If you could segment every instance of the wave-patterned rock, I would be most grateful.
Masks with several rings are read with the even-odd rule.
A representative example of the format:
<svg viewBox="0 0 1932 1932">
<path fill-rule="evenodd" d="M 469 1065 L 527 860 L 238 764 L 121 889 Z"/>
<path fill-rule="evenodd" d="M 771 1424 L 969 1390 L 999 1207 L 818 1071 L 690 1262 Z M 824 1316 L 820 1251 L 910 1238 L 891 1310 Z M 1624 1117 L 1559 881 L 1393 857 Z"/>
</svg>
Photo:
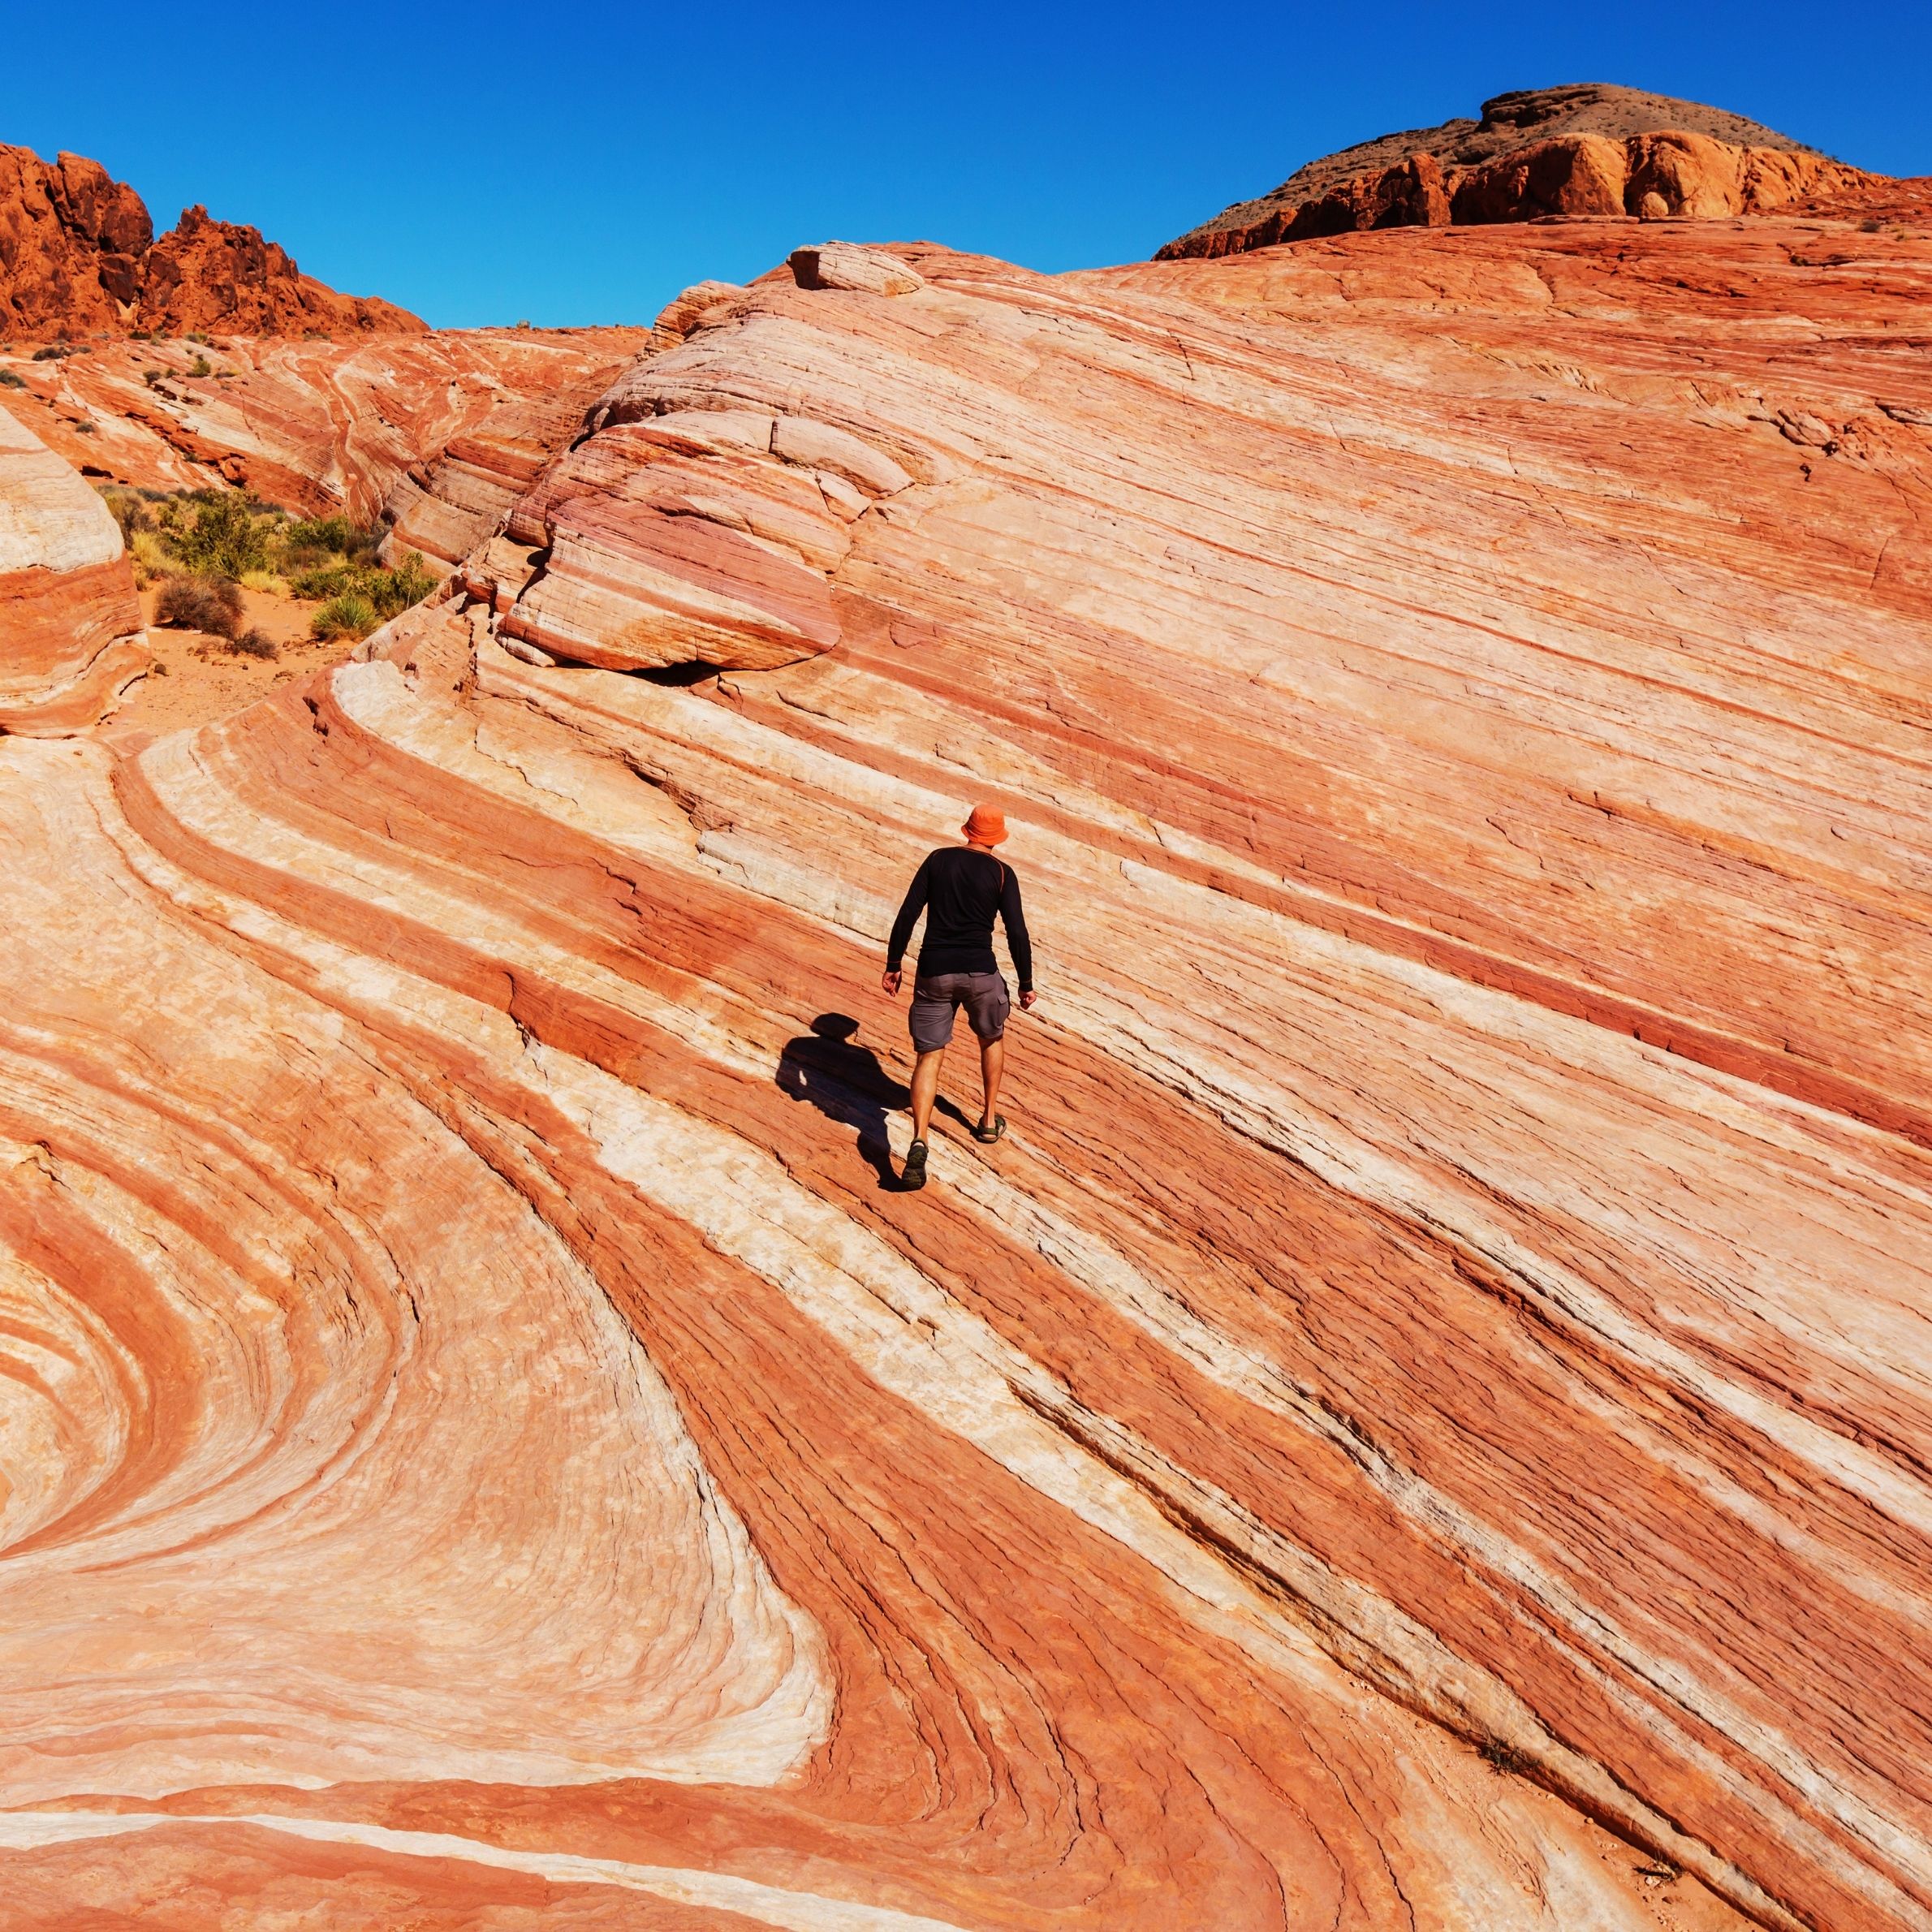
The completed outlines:
<svg viewBox="0 0 1932 1932">
<path fill-rule="evenodd" d="M 382 508 L 389 528 L 383 554 L 393 562 L 413 550 L 443 575 L 451 574 L 471 551 L 499 532 L 511 511 L 553 459 L 571 443 L 589 406 L 630 356 L 620 351 L 565 371 L 553 389 L 536 397 L 516 396 L 496 404 L 473 425 L 450 438 L 429 460 L 412 465 L 390 487 Z"/>
<path fill-rule="evenodd" d="M 365 521 L 386 511 L 433 560 L 459 558 L 580 425 L 584 409 L 653 338 L 639 328 L 537 330 L 516 328 L 385 337 L 369 341 L 226 337 L 210 342 L 92 343 L 62 358 L 37 361 L 21 351 L 0 360 L 18 379 L 7 404 L 50 446 L 87 477 L 159 490 L 236 486 L 304 514 L 345 509 Z"/>
<path fill-rule="evenodd" d="M 351 663 L 227 721 L 145 747 L 0 741 L 0 912 L 58 950 L 0 948 L 0 1321 L 6 1556 L 0 1568 L 0 1878 L 35 1924 L 175 1905 L 339 1923 L 373 1899 L 397 1922 L 886 1929 L 1926 1926 L 1932 1163 L 1925 1029 L 1932 582 L 1921 539 L 1932 388 L 1905 344 L 1932 287 L 1932 244 L 1765 220 L 1739 226 L 1415 232 L 1058 278 L 916 248 L 905 293 L 775 279 L 694 306 L 689 335 L 609 389 L 584 443 L 546 468 L 487 556 Z M 878 991 L 882 935 L 910 865 L 982 797 L 1013 824 L 1045 997 L 1014 1029 L 1012 1132 L 989 1149 L 942 1115 L 924 1192 L 882 1185 L 883 1141 L 903 1148 L 903 1017 Z M 837 635 L 795 662 L 710 672 L 718 639 L 803 620 L 809 578 Z"/>
</svg>

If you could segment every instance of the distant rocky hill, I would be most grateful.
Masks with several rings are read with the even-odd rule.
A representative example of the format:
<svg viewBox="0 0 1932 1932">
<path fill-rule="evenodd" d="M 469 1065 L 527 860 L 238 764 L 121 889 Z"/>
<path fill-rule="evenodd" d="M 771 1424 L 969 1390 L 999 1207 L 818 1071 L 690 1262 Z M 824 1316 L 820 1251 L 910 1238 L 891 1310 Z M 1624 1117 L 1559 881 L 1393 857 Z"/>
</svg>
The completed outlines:
<svg viewBox="0 0 1932 1932">
<path fill-rule="evenodd" d="M 64 152 L 50 164 L 27 148 L 0 146 L 0 329 L 11 334 L 71 338 L 134 330 L 217 328 L 250 334 L 343 331 L 420 333 L 428 326 L 420 318 L 384 300 L 343 295 L 303 273 L 285 251 L 252 227 L 213 219 L 201 205 L 184 211 L 175 229 L 156 239 L 149 211 L 132 187 L 114 180 L 98 162 Z"/>
<path fill-rule="evenodd" d="M 1760 211 L 1804 196 L 1861 188 L 1878 179 L 1742 116 L 1717 108 L 1611 84 L 1582 84 L 1502 94 L 1482 104 L 1481 120 L 1457 118 L 1434 128 L 1387 134 L 1308 163 L 1269 195 L 1236 205 L 1160 249 L 1157 259 L 1216 257 L 1282 242 L 1373 228 L 1517 221 L 1550 215 L 1715 216 Z"/>
</svg>

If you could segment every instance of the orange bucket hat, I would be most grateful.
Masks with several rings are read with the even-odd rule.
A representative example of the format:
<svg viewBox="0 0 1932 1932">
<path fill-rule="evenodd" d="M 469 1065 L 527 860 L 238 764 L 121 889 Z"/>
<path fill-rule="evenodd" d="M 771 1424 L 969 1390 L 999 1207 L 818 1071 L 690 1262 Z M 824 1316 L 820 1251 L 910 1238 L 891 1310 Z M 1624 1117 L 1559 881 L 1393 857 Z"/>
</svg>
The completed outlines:
<svg viewBox="0 0 1932 1932">
<path fill-rule="evenodd" d="M 968 840 L 990 846 L 1003 842 L 1009 836 L 1003 815 L 998 809 L 984 804 L 974 805 L 961 830 Z"/>
</svg>

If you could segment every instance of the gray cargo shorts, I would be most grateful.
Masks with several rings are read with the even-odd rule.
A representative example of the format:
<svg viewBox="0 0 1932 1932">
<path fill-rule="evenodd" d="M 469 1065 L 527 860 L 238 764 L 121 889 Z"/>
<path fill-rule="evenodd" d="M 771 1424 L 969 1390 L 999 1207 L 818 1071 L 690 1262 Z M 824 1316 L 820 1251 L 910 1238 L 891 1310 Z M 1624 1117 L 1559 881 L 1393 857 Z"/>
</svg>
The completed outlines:
<svg viewBox="0 0 1932 1932">
<path fill-rule="evenodd" d="M 972 1032 L 981 1042 L 990 1043 L 1002 1038 L 1011 1008 L 1008 990 L 1002 973 L 994 972 L 948 973 L 916 978 L 909 1017 L 910 1034 L 918 1052 L 938 1051 L 951 1042 L 957 1008 L 964 1006 Z"/>
</svg>

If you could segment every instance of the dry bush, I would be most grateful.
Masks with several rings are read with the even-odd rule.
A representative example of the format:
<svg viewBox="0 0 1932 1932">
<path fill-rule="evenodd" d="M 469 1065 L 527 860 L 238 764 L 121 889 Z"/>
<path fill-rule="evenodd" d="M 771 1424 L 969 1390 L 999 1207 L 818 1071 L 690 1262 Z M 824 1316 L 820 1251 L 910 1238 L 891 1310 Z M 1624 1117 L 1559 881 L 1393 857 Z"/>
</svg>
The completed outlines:
<svg viewBox="0 0 1932 1932">
<path fill-rule="evenodd" d="M 231 653 L 265 660 L 273 660 L 279 657 L 279 647 L 260 627 L 252 627 L 228 643 L 226 648 Z"/>
<path fill-rule="evenodd" d="M 164 584 L 157 605 L 156 622 L 163 627 L 191 629 L 226 638 L 235 637 L 243 605 L 239 587 L 224 579 L 172 577 Z"/>
</svg>

